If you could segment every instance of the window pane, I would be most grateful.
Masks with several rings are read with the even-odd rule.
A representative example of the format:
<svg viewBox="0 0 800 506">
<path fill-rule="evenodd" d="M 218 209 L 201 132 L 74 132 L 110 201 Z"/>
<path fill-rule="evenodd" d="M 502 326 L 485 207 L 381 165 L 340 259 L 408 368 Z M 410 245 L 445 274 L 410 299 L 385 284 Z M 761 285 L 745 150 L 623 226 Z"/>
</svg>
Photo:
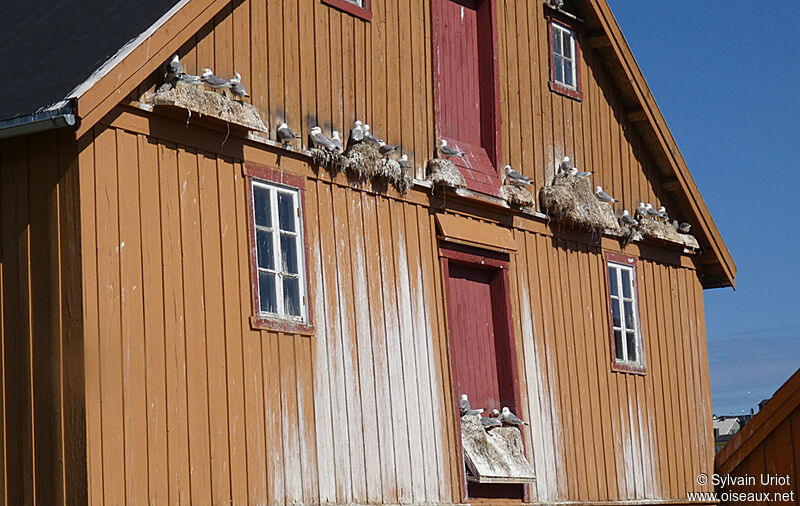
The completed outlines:
<svg viewBox="0 0 800 506">
<path fill-rule="evenodd" d="M 631 272 L 627 269 L 621 269 L 622 278 L 622 282 L 623 296 L 627 298 L 631 298 Z"/>
<path fill-rule="evenodd" d="M 281 234 L 281 245 L 282 267 L 282 272 L 294 274 L 298 274 L 297 243 L 295 236 L 285 234 Z"/>
<path fill-rule="evenodd" d="M 270 269 L 274 269 L 274 253 L 273 236 L 272 232 L 261 230 L 256 230 L 257 242 L 257 265 L 262 268 Z"/>
<path fill-rule="evenodd" d="M 625 319 L 625 323 L 626 329 L 632 330 L 636 328 L 634 321 L 634 316 L 633 303 L 628 301 L 624 301 Z"/>
<path fill-rule="evenodd" d="M 260 312 L 277 313 L 277 303 L 275 281 L 275 275 L 270 273 L 259 272 L 259 292 Z"/>
<path fill-rule="evenodd" d="M 554 78 L 557 83 L 564 83 L 563 70 L 563 60 L 558 56 L 554 56 Z"/>
<path fill-rule="evenodd" d="M 608 269 L 608 273 L 610 285 L 610 292 L 612 296 L 619 296 L 619 293 L 617 281 L 617 269 L 609 265 Z"/>
<path fill-rule="evenodd" d="M 271 227 L 270 204 L 269 190 L 257 186 L 253 186 L 254 209 L 255 217 L 255 222 L 257 226 Z"/>
<path fill-rule="evenodd" d="M 618 299 L 611 299 L 612 309 L 612 323 L 613 327 L 621 328 L 620 312 L 619 301 Z"/>
<path fill-rule="evenodd" d="M 625 360 L 623 349 L 622 336 L 622 332 L 618 330 L 614 330 L 615 350 L 615 355 L 618 360 Z"/>
<path fill-rule="evenodd" d="M 637 354 L 636 335 L 635 332 L 627 332 L 626 340 L 628 357 L 627 358 L 628 361 L 634 362 L 638 361 Z"/>
<path fill-rule="evenodd" d="M 553 50 L 554 54 L 558 55 L 562 55 L 562 31 L 554 26 L 553 29 L 553 46 L 554 44 Z"/>
<path fill-rule="evenodd" d="M 283 280 L 284 314 L 296 316 L 301 316 L 300 303 L 299 280 L 296 278 L 291 278 L 285 277 Z"/>
<path fill-rule="evenodd" d="M 565 60 L 564 63 L 564 84 L 571 86 L 575 85 L 573 77 L 573 65 L 571 61 Z"/>
<path fill-rule="evenodd" d="M 295 230 L 295 217 L 294 200 L 293 195 L 280 192 L 278 192 L 278 211 L 279 215 L 280 229 L 285 231 L 294 232 Z"/>
<path fill-rule="evenodd" d="M 573 60 L 573 39 L 572 32 L 564 32 L 564 41 L 563 45 L 564 53 L 564 57 L 568 59 Z"/>
</svg>

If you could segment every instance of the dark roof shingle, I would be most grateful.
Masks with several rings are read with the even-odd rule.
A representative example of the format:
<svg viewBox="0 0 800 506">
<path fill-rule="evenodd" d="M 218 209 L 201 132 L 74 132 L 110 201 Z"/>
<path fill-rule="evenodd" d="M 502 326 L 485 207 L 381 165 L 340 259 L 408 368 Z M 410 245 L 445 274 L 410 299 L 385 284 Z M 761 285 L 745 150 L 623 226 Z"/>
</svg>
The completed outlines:
<svg viewBox="0 0 800 506">
<path fill-rule="evenodd" d="M 9 2 L 0 18 L 0 70 L 3 74 L 0 99 L 0 120 L 28 115 L 61 101 L 77 86 L 83 82 L 128 42 L 144 32 L 176 4 L 178 0 L 139 0 L 135 1 L 81 0 L 38 0 L 34 2 Z"/>
</svg>

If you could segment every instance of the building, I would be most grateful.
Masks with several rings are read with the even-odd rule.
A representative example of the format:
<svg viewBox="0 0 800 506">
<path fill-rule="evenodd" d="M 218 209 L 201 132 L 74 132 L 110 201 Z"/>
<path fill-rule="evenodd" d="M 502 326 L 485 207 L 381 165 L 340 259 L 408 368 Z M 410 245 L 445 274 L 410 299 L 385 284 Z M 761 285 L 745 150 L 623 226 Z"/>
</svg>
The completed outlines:
<svg viewBox="0 0 800 506">
<path fill-rule="evenodd" d="M 776 392 L 770 399 L 759 403 L 760 410 L 747 424 L 743 426 L 717 454 L 715 460 L 715 473 L 721 476 L 739 477 L 743 479 L 722 483 L 717 488 L 717 494 L 725 505 L 738 501 L 728 501 L 723 497 L 723 493 L 738 494 L 744 502 L 749 493 L 750 502 L 755 498 L 763 498 L 762 494 L 768 494 L 768 502 L 800 505 L 800 491 L 797 480 L 800 467 L 800 395 L 800 368 Z"/>
<path fill-rule="evenodd" d="M 702 290 L 734 285 L 735 266 L 605 0 L 574 0 L 557 10 L 539 1 L 363 0 L 171 0 L 102 4 L 79 0 L 11 7 L 4 17 L 6 90 L 0 103 L 0 279 L 2 346 L 2 496 L 8 504 L 81 504 L 452 503 L 501 497 L 530 502 L 685 501 L 699 473 L 712 470 L 714 450 Z M 648 201 L 691 225 L 696 248 L 659 238 L 632 238 L 580 228 L 501 198 L 502 167 L 508 163 L 532 180 L 534 195 L 550 183 L 565 154 L 617 200 L 616 214 Z M 460 393 L 469 393 L 475 406 L 509 408 L 531 424 L 522 430 L 525 456 L 536 474 L 534 483 L 476 484 L 465 476 L 457 405 Z M 417 180 L 408 193 L 318 168 L 307 148 L 311 126 L 347 134 L 357 118 L 369 123 L 376 135 L 403 147 Z M 256 135 L 233 122 L 146 100 L 161 87 L 164 65 L 176 52 L 190 75 L 208 67 L 225 79 L 238 71 L 269 132 Z M 457 164 L 467 187 L 453 190 L 425 183 L 426 167 L 442 137 L 467 153 Z M 275 128 L 284 121 L 303 138 L 285 147 L 276 141 Z"/>
</svg>

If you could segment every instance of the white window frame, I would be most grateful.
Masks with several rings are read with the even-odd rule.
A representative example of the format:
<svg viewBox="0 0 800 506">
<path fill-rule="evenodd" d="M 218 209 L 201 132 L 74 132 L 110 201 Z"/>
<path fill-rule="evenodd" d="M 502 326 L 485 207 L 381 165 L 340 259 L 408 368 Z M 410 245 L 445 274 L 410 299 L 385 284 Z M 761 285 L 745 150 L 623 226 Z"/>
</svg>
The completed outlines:
<svg viewBox="0 0 800 506">
<path fill-rule="evenodd" d="M 556 21 L 552 21 L 552 50 L 553 80 L 559 85 L 569 89 L 577 91 L 578 87 L 577 76 L 576 36 L 575 31 L 561 24 Z M 565 68 L 564 61 L 570 62 L 572 67 L 571 74 L 571 79 L 573 84 L 568 84 L 565 79 L 560 82 L 557 77 L 556 67 L 559 58 L 561 60 L 562 80 L 565 76 L 564 69 Z M 566 57 L 563 50 L 564 46 L 564 35 L 568 35 L 570 48 L 571 57 Z M 555 50 L 557 46 L 556 41 L 556 37 L 560 38 L 561 54 Z"/>
<path fill-rule="evenodd" d="M 365 4 L 365 0 L 343 0 L 345 1 L 356 6 L 357 7 L 364 9 L 366 9 Z"/>
<path fill-rule="evenodd" d="M 643 367 L 643 346 L 638 304 L 638 298 L 636 278 L 636 269 L 634 265 L 627 265 L 618 261 L 608 260 L 607 265 L 609 288 L 609 315 L 612 332 L 611 338 L 614 343 L 614 359 L 617 364 L 639 368 Z M 634 332 L 636 348 L 636 360 L 630 360 L 627 335 L 631 330 Z M 631 302 L 633 315 L 633 328 L 628 328 L 625 316 L 624 302 Z M 622 271 L 627 271 L 629 275 L 629 289 L 630 297 L 624 296 Z M 614 326 L 613 315 L 613 304 L 615 300 L 619 303 L 620 326 Z M 621 332 L 621 340 L 622 350 L 617 349 L 615 335 L 617 331 Z M 617 294 L 613 294 L 611 279 L 612 275 L 616 277 Z M 621 353 L 622 358 L 617 357 Z"/>
<path fill-rule="evenodd" d="M 256 306 L 256 312 L 260 317 L 275 318 L 301 323 L 308 323 L 308 309 L 306 289 L 306 269 L 300 189 L 259 179 L 251 178 L 252 217 L 253 251 L 256 268 L 255 289 L 257 295 Z M 262 296 L 259 276 L 261 272 L 275 275 L 276 305 L 277 311 L 273 313 L 260 310 Z M 300 315 L 287 314 L 284 302 L 283 285 L 285 277 L 298 279 L 299 293 Z M 283 262 L 280 239 L 282 234 L 295 237 L 297 274 L 293 274 L 283 271 Z M 270 200 L 270 213 L 271 223 L 267 226 L 259 225 L 256 220 L 255 187 L 265 189 L 269 192 Z M 291 196 L 293 205 L 294 232 L 280 230 L 278 199 L 278 193 Z M 273 270 L 259 264 L 258 245 L 258 231 L 269 233 L 272 240 L 273 249 Z"/>
</svg>

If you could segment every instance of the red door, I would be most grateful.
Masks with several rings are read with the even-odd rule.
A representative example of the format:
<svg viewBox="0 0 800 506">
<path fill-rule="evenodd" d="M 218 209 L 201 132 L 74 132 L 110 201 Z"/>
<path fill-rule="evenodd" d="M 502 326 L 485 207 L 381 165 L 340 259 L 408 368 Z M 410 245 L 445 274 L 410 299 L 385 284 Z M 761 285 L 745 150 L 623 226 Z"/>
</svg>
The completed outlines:
<svg viewBox="0 0 800 506">
<path fill-rule="evenodd" d="M 449 270 L 448 289 L 448 313 L 450 317 L 448 321 L 451 341 L 453 377 L 456 399 L 463 393 L 468 394 L 473 407 L 484 407 L 488 410 L 501 408 L 499 390 L 497 364 L 495 349 L 495 332 L 492 314 L 491 281 L 493 273 L 486 269 L 477 269 L 471 266 L 451 263 Z"/>
<path fill-rule="evenodd" d="M 434 0 L 434 64 L 436 84 L 436 119 L 437 135 L 466 153 L 465 157 L 453 160 L 463 172 L 469 188 L 486 193 L 497 195 L 499 191 L 499 181 L 496 168 L 499 156 L 499 99 L 497 93 L 496 36 L 494 6 L 493 0 Z"/>
</svg>

